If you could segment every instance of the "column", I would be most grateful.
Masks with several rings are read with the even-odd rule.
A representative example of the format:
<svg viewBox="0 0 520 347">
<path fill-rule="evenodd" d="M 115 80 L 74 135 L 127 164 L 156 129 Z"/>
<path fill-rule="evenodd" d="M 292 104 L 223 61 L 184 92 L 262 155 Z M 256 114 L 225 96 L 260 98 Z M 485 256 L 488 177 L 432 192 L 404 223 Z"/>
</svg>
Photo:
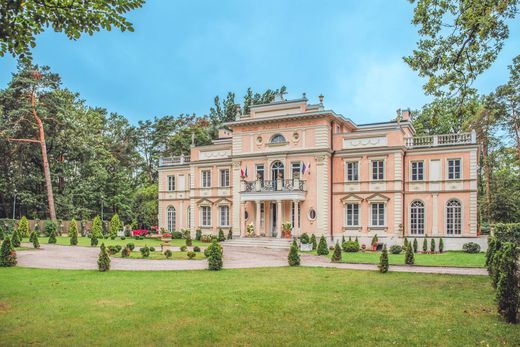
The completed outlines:
<svg viewBox="0 0 520 347">
<path fill-rule="evenodd" d="M 300 230 L 298 225 L 299 217 L 299 213 L 298 209 L 299 205 L 299 201 L 298 200 L 294 200 L 293 202 L 294 206 L 294 224 L 293 228 L 294 234 L 293 236 L 299 237 L 300 235 Z"/>
<path fill-rule="evenodd" d="M 277 208 L 277 212 L 276 216 L 277 218 L 276 222 L 277 238 L 281 238 L 282 228 L 281 230 L 282 218 L 282 202 L 279 200 L 276 201 Z"/>
<path fill-rule="evenodd" d="M 260 225 L 261 210 L 260 207 L 261 202 L 259 201 L 255 201 L 256 206 L 255 221 L 255 235 L 258 236 L 261 234 Z"/>
<path fill-rule="evenodd" d="M 245 203 L 244 201 L 240 203 L 240 215 L 238 218 L 240 222 L 240 234 L 242 237 L 246 236 L 246 224 L 244 216 L 245 216 Z"/>
</svg>

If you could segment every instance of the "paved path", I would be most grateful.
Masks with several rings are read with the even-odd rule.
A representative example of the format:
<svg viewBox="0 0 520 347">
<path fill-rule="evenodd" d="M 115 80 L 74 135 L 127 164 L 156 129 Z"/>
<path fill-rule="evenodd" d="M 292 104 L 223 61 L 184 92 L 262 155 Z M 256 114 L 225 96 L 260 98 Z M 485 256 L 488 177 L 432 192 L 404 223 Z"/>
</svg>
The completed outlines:
<svg viewBox="0 0 520 347">
<path fill-rule="evenodd" d="M 98 248 L 75 246 L 77 247 L 44 244 L 37 250 L 26 250 L 17 252 L 18 266 L 40 268 L 77 269 L 97 269 Z M 260 248 L 234 247 L 228 247 L 224 246 L 224 268 L 282 267 L 287 265 L 287 250 L 279 250 Z M 160 260 L 126 259 L 112 257 L 111 266 L 112 270 L 184 270 L 207 269 L 207 260 Z M 487 275 L 486 270 L 481 268 L 431 267 L 409 266 L 401 266 L 391 265 L 389 271 L 402 272 L 428 273 L 467 275 Z M 377 270 L 377 265 L 364 264 L 331 263 L 328 258 L 307 254 L 301 254 L 301 262 L 303 266 L 326 267 L 361 270 Z"/>
</svg>

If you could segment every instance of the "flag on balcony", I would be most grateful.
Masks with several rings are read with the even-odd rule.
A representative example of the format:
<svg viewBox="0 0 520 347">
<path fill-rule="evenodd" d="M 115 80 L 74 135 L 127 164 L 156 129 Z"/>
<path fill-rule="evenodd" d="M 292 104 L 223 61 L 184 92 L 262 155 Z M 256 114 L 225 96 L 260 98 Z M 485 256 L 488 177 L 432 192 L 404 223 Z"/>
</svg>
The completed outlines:
<svg viewBox="0 0 520 347">
<path fill-rule="evenodd" d="M 247 167 L 246 165 L 245 172 L 245 177 L 248 177 Z"/>
<path fill-rule="evenodd" d="M 310 174 L 310 171 L 311 165 L 312 164 L 308 163 L 307 168 L 307 173 Z"/>
<path fill-rule="evenodd" d="M 245 177 L 244 172 L 244 171 L 242 168 L 241 171 L 240 175 L 243 179 Z"/>
<path fill-rule="evenodd" d="M 302 168 L 302 174 L 305 174 L 306 170 L 306 166 L 304 162 Z"/>
</svg>

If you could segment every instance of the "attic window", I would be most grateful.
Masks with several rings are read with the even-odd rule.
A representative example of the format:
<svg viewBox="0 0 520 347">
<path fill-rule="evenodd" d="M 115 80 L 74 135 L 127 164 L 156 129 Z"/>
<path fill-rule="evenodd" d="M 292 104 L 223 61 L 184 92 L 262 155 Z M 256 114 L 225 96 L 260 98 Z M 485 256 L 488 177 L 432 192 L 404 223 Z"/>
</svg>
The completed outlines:
<svg viewBox="0 0 520 347">
<path fill-rule="evenodd" d="M 286 140 L 284 136 L 280 134 L 276 134 L 272 136 L 270 142 L 272 144 L 277 144 L 286 143 Z"/>
</svg>

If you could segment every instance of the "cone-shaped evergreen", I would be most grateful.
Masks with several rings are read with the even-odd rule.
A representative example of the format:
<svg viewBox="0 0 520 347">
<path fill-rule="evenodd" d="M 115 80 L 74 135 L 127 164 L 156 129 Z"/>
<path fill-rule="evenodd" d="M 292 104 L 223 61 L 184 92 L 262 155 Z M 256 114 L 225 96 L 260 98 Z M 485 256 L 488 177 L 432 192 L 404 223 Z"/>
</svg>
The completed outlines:
<svg viewBox="0 0 520 347">
<path fill-rule="evenodd" d="M 320 240 L 317 249 L 317 254 L 320 255 L 328 255 L 329 253 L 329 252 L 326 240 L 324 236 L 322 235 L 320 238 Z"/>
<path fill-rule="evenodd" d="M 499 314 L 509 323 L 517 323 L 518 321 L 517 317 L 520 300 L 519 277 L 518 275 L 519 271 L 518 260 L 519 254 L 519 250 L 516 245 L 510 242 L 506 242 L 502 246 L 498 271 L 500 272 L 496 293 L 496 299 Z"/>
<path fill-rule="evenodd" d="M 422 249 L 423 247 L 423 252 L 427 252 L 428 248 L 428 245 L 427 240 L 425 237 L 423 241 L 423 245 Z"/>
<path fill-rule="evenodd" d="M 417 253 L 418 251 L 418 242 L 416 238 L 414 238 L 413 243 L 413 249 L 414 253 Z"/>
<path fill-rule="evenodd" d="M 414 263 L 414 253 L 411 245 L 408 245 L 406 248 L 405 260 L 405 264 L 409 265 L 413 265 Z"/>
<path fill-rule="evenodd" d="M 230 228 L 228 232 L 227 239 L 227 240 L 231 240 L 233 238 L 232 229 Z"/>
<path fill-rule="evenodd" d="M 11 267 L 16 265 L 17 263 L 16 256 L 16 252 L 12 245 L 11 240 L 9 237 L 5 237 L 5 239 L 2 244 L 2 246 L 0 250 L 0 266 L 3 267 Z"/>
<path fill-rule="evenodd" d="M 96 235 L 92 235 L 90 239 L 91 241 L 91 246 L 97 246 L 98 242 L 98 237 L 97 239 Z"/>
<path fill-rule="evenodd" d="M 208 248 L 208 269 L 213 271 L 217 271 L 221 269 L 223 265 L 222 256 L 222 245 L 218 244 L 217 240 L 213 240 L 211 245 Z"/>
<path fill-rule="evenodd" d="M 29 242 L 33 243 L 31 242 L 33 242 L 33 237 L 34 239 L 35 233 L 33 232 L 31 232 L 29 238 Z"/>
<path fill-rule="evenodd" d="M 222 229 L 223 228 L 219 228 L 218 239 L 219 242 L 224 241 L 225 241 L 225 238 L 224 233 Z"/>
<path fill-rule="evenodd" d="M 388 253 L 386 245 L 386 243 L 383 247 L 383 249 L 380 257 L 380 261 L 378 266 L 379 270 L 382 273 L 384 273 L 388 272 L 389 266 Z"/>
<path fill-rule="evenodd" d="M 442 238 L 440 238 L 439 243 L 439 253 L 443 253 L 444 249 L 444 243 Z"/>
<path fill-rule="evenodd" d="M 433 254 L 435 251 L 435 241 L 432 237 L 430 246 L 430 250 Z"/>
<path fill-rule="evenodd" d="M 337 241 L 335 246 L 333 254 L 331 260 L 333 262 L 340 262 L 342 259 L 342 251 L 341 247 Z"/>
<path fill-rule="evenodd" d="M 316 238 L 314 234 L 312 234 L 311 237 L 310 241 L 312 245 L 312 249 L 315 250 L 317 249 L 317 243 Z"/>
<path fill-rule="evenodd" d="M 109 255 L 105 246 L 103 242 L 100 247 L 100 252 L 98 258 L 97 265 L 98 263 L 98 270 L 102 272 L 105 272 L 110 270 L 110 263 L 111 261 Z"/>
<path fill-rule="evenodd" d="M 11 242 L 12 247 L 20 247 L 21 239 L 18 230 L 16 229 L 13 233 L 12 237 Z"/>
<path fill-rule="evenodd" d="M 35 231 L 34 231 L 31 233 L 30 240 L 32 243 L 34 248 L 40 248 L 40 246 L 38 236 L 37 236 Z"/>
<path fill-rule="evenodd" d="M 4 224 L 0 222 L 0 241 L 4 240 L 5 236 L 5 233 L 3 225 L 1 224 Z"/>
<path fill-rule="evenodd" d="M 192 239 L 190 235 L 188 235 L 185 240 L 186 246 L 192 246 Z"/>
<path fill-rule="evenodd" d="M 405 248 L 407 248 L 409 243 L 406 237 L 404 239 L 404 243 L 403 248 L 407 249 Z"/>
<path fill-rule="evenodd" d="M 117 213 L 112 216 L 110 224 L 109 234 L 111 238 L 115 238 L 117 235 L 118 231 L 121 231 L 122 229 L 122 224 L 120 219 Z"/>
<path fill-rule="evenodd" d="M 56 236 L 56 231 L 54 228 L 51 232 L 51 233 L 49 237 L 48 243 L 51 244 L 56 244 L 57 241 Z"/>
<path fill-rule="evenodd" d="M 24 216 L 23 216 L 18 223 L 17 229 L 19 233 L 19 235 L 21 239 L 29 237 L 30 233 L 29 223 L 26 217 Z"/>
<path fill-rule="evenodd" d="M 102 238 L 102 233 L 103 229 L 102 222 L 99 216 L 96 216 L 93 221 L 92 223 L 91 234 L 92 236 L 96 236 L 97 239 Z"/>
<path fill-rule="evenodd" d="M 291 266 L 299 266 L 300 264 L 300 257 L 299 255 L 297 246 L 293 243 L 290 248 L 290 251 L 288 255 L 288 264 Z"/>
<path fill-rule="evenodd" d="M 72 245 L 74 246 L 78 244 L 78 236 L 77 223 L 75 219 L 72 219 L 72 220 L 69 227 L 68 234 L 70 238 L 70 245 Z"/>
</svg>

